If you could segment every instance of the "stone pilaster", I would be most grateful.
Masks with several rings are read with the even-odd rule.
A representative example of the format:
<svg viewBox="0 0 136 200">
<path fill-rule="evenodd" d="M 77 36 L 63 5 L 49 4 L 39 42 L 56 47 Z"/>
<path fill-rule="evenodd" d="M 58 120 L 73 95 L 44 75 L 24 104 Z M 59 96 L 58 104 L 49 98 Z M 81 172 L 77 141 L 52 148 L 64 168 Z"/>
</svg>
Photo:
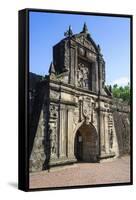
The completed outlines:
<svg viewBox="0 0 136 200">
<path fill-rule="evenodd" d="M 67 140 L 68 144 L 68 159 L 74 159 L 75 158 L 74 153 L 74 144 L 73 139 L 74 141 L 73 130 L 73 108 L 69 108 L 68 111 L 68 136 Z"/>
<path fill-rule="evenodd" d="M 67 123 L 66 118 L 66 113 L 67 115 L 65 108 L 65 106 L 62 106 L 64 107 L 60 109 L 60 140 L 59 145 L 60 143 L 59 148 L 60 148 L 59 153 L 60 154 L 59 157 L 61 158 L 65 158 L 66 156 L 66 130 L 67 132 L 66 127 L 67 126 L 66 123 Z"/>
</svg>

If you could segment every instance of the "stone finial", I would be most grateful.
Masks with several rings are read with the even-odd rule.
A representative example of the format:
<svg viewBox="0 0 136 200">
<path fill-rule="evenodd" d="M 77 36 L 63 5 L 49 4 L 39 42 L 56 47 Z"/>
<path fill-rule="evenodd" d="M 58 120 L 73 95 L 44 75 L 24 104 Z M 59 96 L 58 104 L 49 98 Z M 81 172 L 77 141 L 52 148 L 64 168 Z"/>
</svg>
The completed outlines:
<svg viewBox="0 0 136 200">
<path fill-rule="evenodd" d="M 84 23 L 82 33 L 88 33 L 88 29 L 86 23 Z"/>
<path fill-rule="evenodd" d="M 49 70 L 49 74 L 55 74 L 55 71 L 54 64 L 51 62 Z"/>
<path fill-rule="evenodd" d="M 68 30 L 64 33 L 64 36 L 69 37 L 71 37 L 73 34 L 71 25 L 70 25 Z"/>
</svg>

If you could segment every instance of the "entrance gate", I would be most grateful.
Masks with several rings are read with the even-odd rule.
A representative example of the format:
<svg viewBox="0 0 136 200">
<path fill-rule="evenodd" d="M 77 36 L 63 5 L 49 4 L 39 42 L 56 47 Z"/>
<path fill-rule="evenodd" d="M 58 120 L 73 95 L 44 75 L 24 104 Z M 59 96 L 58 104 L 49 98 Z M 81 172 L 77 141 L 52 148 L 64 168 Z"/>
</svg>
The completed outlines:
<svg viewBox="0 0 136 200">
<path fill-rule="evenodd" d="M 98 140 L 97 133 L 94 127 L 90 124 L 88 125 L 84 124 L 77 130 L 75 138 L 75 157 L 76 157 L 78 161 L 87 162 L 96 162 L 98 159 L 98 154 L 99 150 L 98 149 Z"/>
</svg>

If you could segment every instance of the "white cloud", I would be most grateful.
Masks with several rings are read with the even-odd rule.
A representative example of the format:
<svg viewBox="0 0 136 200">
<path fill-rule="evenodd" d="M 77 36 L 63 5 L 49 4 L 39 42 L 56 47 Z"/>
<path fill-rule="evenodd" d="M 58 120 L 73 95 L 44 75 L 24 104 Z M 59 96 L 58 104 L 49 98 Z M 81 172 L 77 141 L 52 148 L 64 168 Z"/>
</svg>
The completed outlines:
<svg viewBox="0 0 136 200">
<path fill-rule="evenodd" d="M 116 84 L 120 86 L 124 86 L 128 84 L 130 82 L 128 77 L 120 77 L 120 78 L 115 80 L 110 84 L 112 85 Z"/>
</svg>

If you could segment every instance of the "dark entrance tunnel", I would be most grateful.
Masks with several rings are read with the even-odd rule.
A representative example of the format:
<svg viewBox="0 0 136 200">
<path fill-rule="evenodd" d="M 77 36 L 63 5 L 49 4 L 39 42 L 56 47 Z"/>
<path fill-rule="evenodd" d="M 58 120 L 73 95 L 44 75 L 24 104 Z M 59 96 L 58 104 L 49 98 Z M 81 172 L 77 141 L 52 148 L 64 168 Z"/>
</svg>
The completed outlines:
<svg viewBox="0 0 136 200">
<path fill-rule="evenodd" d="M 74 153 L 77 160 L 77 161 L 82 162 L 97 162 L 98 160 L 98 151 L 99 153 L 98 146 L 98 138 L 97 133 L 95 129 L 91 124 L 87 125 L 84 123 L 77 131 L 76 133 L 74 147 Z"/>
</svg>

